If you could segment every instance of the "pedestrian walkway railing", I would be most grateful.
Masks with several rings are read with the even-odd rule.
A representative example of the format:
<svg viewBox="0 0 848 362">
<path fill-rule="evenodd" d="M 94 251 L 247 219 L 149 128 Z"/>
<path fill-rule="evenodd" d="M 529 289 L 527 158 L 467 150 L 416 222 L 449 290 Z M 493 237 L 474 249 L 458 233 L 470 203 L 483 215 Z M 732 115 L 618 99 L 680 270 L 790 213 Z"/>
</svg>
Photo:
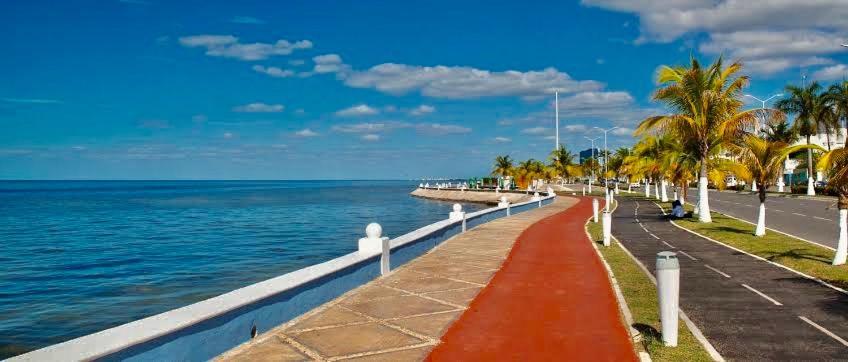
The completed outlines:
<svg viewBox="0 0 848 362">
<path fill-rule="evenodd" d="M 536 200 L 513 204 L 506 207 L 494 207 L 467 214 L 460 220 L 442 220 L 389 240 L 388 257 L 379 253 L 358 251 L 315 265 L 298 270 L 183 307 L 14 357 L 10 361 L 72 360 L 203 361 L 211 359 L 253 338 L 258 334 L 277 327 L 374 279 L 381 275 L 381 260 L 391 260 L 391 269 L 396 268 L 425 253 L 446 240 L 468 229 L 502 217 L 536 208 L 553 202 L 555 195 L 549 195 Z"/>
</svg>

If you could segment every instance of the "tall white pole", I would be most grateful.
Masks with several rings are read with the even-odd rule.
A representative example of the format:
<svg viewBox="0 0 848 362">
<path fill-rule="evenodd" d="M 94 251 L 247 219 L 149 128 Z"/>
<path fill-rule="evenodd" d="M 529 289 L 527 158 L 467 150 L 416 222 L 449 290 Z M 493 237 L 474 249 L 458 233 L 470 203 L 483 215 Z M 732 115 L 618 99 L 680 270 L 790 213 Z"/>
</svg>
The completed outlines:
<svg viewBox="0 0 848 362">
<path fill-rule="evenodd" d="M 555 142 L 555 150 L 558 150 L 560 146 L 559 137 L 559 127 L 558 106 L 558 91 L 556 91 L 555 94 L 555 119 L 556 124 L 555 129 L 556 129 Z"/>
</svg>

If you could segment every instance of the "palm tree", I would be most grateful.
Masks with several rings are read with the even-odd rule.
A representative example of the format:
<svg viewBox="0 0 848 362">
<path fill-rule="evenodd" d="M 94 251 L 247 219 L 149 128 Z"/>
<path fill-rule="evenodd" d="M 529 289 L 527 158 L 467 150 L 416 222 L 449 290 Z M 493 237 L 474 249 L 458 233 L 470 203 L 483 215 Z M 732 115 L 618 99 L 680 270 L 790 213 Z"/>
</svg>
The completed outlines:
<svg viewBox="0 0 848 362">
<path fill-rule="evenodd" d="M 533 180 L 544 176 L 545 165 L 540 161 L 531 158 L 520 163 L 515 171 L 515 175 L 517 184 L 520 188 L 526 188 Z"/>
<path fill-rule="evenodd" d="M 771 123 L 765 131 L 765 139 L 774 142 L 781 142 L 792 145 L 798 140 L 798 132 L 784 120 L 776 123 Z M 781 169 L 778 176 L 778 192 L 784 192 L 784 186 L 783 175 L 785 166 L 785 162 L 781 164 Z"/>
<path fill-rule="evenodd" d="M 839 123 L 840 119 L 847 128 L 848 126 L 848 80 L 843 80 L 842 83 L 833 84 L 829 88 L 826 96 L 828 99 L 828 103 L 835 109 L 833 114 L 836 122 L 835 126 L 838 132 L 841 128 Z M 848 135 L 843 135 L 844 137 L 848 137 Z"/>
<path fill-rule="evenodd" d="M 824 131 L 829 131 L 833 116 L 832 108 L 828 106 L 828 99 L 823 95 L 821 85 L 817 82 L 812 82 L 809 86 L 803 87 L 787 85 L 785 89 L 789 96 L 776 102 L 775 107 L 785 113 L 795 115 L 793 126 L 799 135 L 806 137 L 806 144 L 810 145 L 812 136 Z M 808 195 L 815 195 L 814 182 L 812 149 L 807 149 L 807 157 Z"/>
<path fill-rule="evenodd" d="M 737 143 L 730 146 L 738 155 L 738 164 L 743 168 L 736 170 L 737 176 L 752 180 L 761 186 L 758 191 L 760 203 L 758 221 L 753 235 L 760 236 L 765 235 L 765 213 L 766 189 L 774 183 L 782 171 L 784 161 L 790 154 L 805 149 L 811 150 L 821 148 L 816 145 L 804 145 L 792 146 L 788 143 L 779 140 L 775 141 L 760 138 L 752 134 L 748 134 Z"/>
<path fill-rule="evenodd" d="M 558 149 L 552 151 L 549 157 L 551 161 L 551 165 L 556 171 L 556 176 L 564 178 L 569 178 L 574 176 L 575 170 L 575 166 L 574 161 L 575 155 L 564 147 L 561 144 Z"/>
<path fill-rule="evenodd" d="M 661 87 L 655 91 L 653 98 L 672 110 L 671 114 L 650 117 L 641 122 L 635 134 L 645 134 L 651 131 L 657 131 L 669 134 L 685 143 L 684 147 L 693 151 L 699 162 L 699 221 L 704 222 L 711 222 L 708 194 L 708 159 L 713 151 L 723 143 L 728 135 L 739 133 L 746 126 L 756 124 L 757 115 L 754 110 L 739 112 L 743 103 L 740 99 L 742 88 L 748 83 L 748 77 L 739 75 L 743 64 L 735 62 L 725 67 L 720 56 L 713 64 L 705 68 L 693 57 L 689 67 L 680 66 L 676 67 L 663 66 L 659 69 L 657 80 Z"/>
<path fill-rule="evenodd" d="M 833 261 L 833 265 L 840 265 L 846 263 L 846 256 L 848 253 L 848 238 L 845 233 L 848 233 L 848 224 L 845 223 L 848 216 L 848 149 L 842 148 L 831 150 L 823 155 L 818 162 L 818 168 L 827 172 L 829 186 L 838 193 L 837 207 L 839 211 L 839 236 L 836 253 Z"/>
<path fill-rule="evenodd" d="M 495 161 L 494 167 L 492 171 L 492 175 L 504 177 L 511 176 L 514 169 L 513 161 L 508 154 L 504 156 L 496 156 Z"/>
</svg>

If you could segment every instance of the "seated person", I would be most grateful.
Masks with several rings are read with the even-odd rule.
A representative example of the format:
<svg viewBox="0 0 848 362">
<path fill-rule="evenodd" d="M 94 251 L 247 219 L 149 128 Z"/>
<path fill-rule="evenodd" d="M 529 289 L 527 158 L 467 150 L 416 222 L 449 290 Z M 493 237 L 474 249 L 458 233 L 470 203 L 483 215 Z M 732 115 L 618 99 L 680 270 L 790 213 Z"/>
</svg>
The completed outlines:
<svg viewBox="0 0 848 362">
<path fill-rule="evenodd" d="M 671 216 L 675 218 L 682 218 L 686 215 L 685 214 L 683 206 L 679 200 L 674 200 L 672 203 L 672 207 Z"/>
</svg>

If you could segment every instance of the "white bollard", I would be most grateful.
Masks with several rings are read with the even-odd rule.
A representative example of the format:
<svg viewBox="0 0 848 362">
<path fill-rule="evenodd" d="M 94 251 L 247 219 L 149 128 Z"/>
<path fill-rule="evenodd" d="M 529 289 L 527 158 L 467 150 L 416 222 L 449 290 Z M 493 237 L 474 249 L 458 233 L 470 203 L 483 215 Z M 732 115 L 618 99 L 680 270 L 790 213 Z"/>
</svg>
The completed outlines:
<svg viewBox="0 0 848 362">
<path fill-rule="evenodd" d="M 462 205 L 456 202 L 453 206 L 453 211 L 449 213 L 449 220 L 452 221 L 458 221 L 463 219 L 464 213 L 462 210 Z"/>
<path fill-rule="evenodd" d="M 757 192 L 758 190 L 756 180 L 753 180 L 752 183 L 751 191 L 753 192 Z"/>
<path fill-rule="evenodd" d="M 430 187 L 429 183 L 426 183 L 425 186 L 425 188 L 429 188 Z"/>
<path fill-rule="evenodd" d="M 586 188 L 584 185 L 582 188 L 582 196 L 585 196 L 586 194 Z"/>
<path fill-rule="evenodd" d="M 611 246 L 611 213 L 608 211 L 604 211 L 603 214 L 603 246 Z"/>
<path fill-rule="evenodd" d="M 501 196 L 497 207 L 502 208 L 508 207 L 509 203 L 507 197 L 505 196 Z"/>
<path fill-rule="evenodd" d="M 679 286 L 680 268 L 676 253 L 667 251 L 657 253 L 656 262 L 656 274 L 661 325 L 661 332 L 664 346 L 677 347 L 678 337 Z"/>
<path fill-rule="evenodd" d="M 540 198 L 540 194 L 538 192 L 534 192 L 533 196 L 531 197 L 531 201 L 538 201 L 542 198 Z"/>
<path fill-rule="evenodd" d="M 555 194 L 554 190 L 551 187 L 547 187 L 546 192 L 548 196 L 551 196 Z"/>
<path fill-rule="evenodd" d="M 419 188 L 423 188 L 424 186 L 421 182 L 419 185 Z"/>
<path fill-rule="evenodd" d="M 382 252 L 382 227 L 377 223 L 369 223 L 366 228 L 366 237 L 359 239 L 358 247 L 358 251 L 362 253 L 378 253 Z"/>
<path fill-rule="evenodd" d="M 778 184 L 778 192 L 783 193 L 785 185 L 783 181 L 780 181 Z"/>
<path fill-rule="evenodd" d="M 616 181 L 615 188 L 615 193 L 616 195 L 620 194 L 619 185 L 618 181 L 617 183 Z"/>
<path fill-rule="evenodd" d="M 507 203 L 506 210 L 506 216 L 511 216 L 511 207 L 509 203 Z"/>
<path fill-rule="evenodd" d="M 610 199 L 611 193 L 609 189 L 605 187 L 605 204 L 604 209 L 605 211 L 609 211 L 610 209 Z"/>
<path fill-rule="evenodd" d="M 592 204 L 593 210 L 593 220 L 596 224 L 598 221 L 598 211 L 599 205 L 598 200 L 597 198 L 593 198 Z"/>
</svg>

